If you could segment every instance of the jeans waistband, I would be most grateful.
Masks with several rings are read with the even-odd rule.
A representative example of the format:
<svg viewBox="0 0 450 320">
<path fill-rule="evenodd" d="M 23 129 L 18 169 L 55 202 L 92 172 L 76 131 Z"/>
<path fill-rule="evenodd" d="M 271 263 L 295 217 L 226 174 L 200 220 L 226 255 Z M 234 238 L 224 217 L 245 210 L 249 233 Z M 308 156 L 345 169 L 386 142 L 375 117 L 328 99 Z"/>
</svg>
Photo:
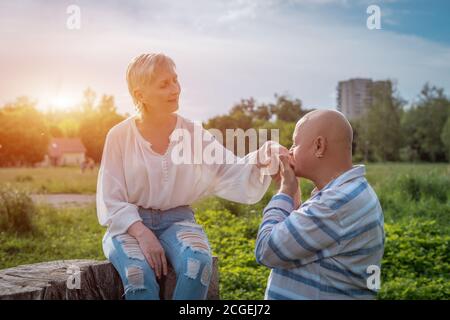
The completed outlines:
<svg viewBox="0 0 450 320">
<path fill-rule="evenodd" d="M 149 208 L 145 208 L 141 206 L 138 206 L 138 209 L 143 210 L 144 210 L 144 213 L 156 213 L 161 214 L 165 212 L 174 211 L 179 210 L 177 209 L 189 208 L 191 211 L 192 209 L 190 205 L 182 205 L 180 206 L 175 207 L 168 209 L 163 209 Z"/>
</svg>

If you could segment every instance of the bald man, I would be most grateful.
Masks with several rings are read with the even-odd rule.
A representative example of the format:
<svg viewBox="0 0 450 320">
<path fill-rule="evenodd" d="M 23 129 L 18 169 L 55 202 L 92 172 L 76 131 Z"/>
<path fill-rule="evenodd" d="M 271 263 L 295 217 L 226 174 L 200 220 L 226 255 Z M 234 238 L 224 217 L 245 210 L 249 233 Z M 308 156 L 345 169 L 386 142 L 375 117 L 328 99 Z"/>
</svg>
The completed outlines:
<svg viewBox="0 0 450 320">
<path fill-rule="evenodd" d="M 365 166 L 352 166 L 352 129 L 346 118 L 340 112 L 329 110 L 318 110 L 309 113 L 298 121 L 293 136 L 294 143 L 287 157 L 280 155 L 280 168 L 281 180 L 279 192 L 274 196 L 264 210 L 264 216 L 258 232 L 255 253 L 257 262 L 272 269 L 265 294 L 265 299 L 373 299 L 379 287 L 380 265 L 384 248 L 384 221 L 381 206 L 375 193 L 365 178 Z M 310 179 L 315 185 L 311 198 L 302 204 L 297 177 Z"/>
</svg>

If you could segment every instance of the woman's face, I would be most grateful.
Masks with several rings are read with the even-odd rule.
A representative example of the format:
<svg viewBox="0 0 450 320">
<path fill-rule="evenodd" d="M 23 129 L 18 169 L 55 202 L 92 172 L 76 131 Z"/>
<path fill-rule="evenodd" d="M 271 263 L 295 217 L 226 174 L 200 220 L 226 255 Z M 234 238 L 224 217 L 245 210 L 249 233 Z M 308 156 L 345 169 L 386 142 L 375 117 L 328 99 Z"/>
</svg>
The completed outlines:
<svg viewBox="0 0 450 320">
<path fill-rule="evenodd" d="M 150 83 L 140 91 L 141 95 L 140 101 L 143 103 L 148 112 L 162 114 L 172 113 L 178 110 L 178 106 L 180 91 L 180 85 L 177 78 L 177 75 L 173 67 L 168 65 L 164 65 L 156 69 L 153 77 Z"/>
</svg>

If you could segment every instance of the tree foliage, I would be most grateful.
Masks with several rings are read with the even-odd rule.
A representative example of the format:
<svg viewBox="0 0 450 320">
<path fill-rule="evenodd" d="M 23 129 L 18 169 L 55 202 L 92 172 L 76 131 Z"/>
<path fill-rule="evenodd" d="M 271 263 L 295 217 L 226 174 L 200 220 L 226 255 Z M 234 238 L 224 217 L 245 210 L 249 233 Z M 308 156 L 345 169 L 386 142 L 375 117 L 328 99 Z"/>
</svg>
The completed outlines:
<svg viewBox="0 0 450 320">
<path fill-rule="evenodd" d="M 450 101 L 444 93 L 444 89 L 425 84 L 419 97 L 419 101 L 410 108 L 405 114 L 403 121 L 403 134 L 405 138 L 405 147 L 409 147 L 419 160 L 432 162 L 449 160 L 445 144 L 442 140 L 442 133 L 447 120 L 450 114 Z"/>
<path fill-rule="evenodd" d="M 391 82 L 390 81 L 375 84 L 372 88 L 372 101 L 368 108 L 368 112 L 359 120 L 355 123 L 357 134 L 355 138 L 356 153 L 358 153 L 366 160 L 395 161 L 399 159 L 399 150 L 402 144 L 401 119 L 403 112 L 403 106 L 404 102 L 397 94 Z"/>
<path fill-rule="evenodd" d="M 36 109 L 36 103 L 25 97 L 20 97 L 15 102 L 5 105 L 0 111 L 0 165 L 5 166 L 29 166 L 36 162 L 43 160 L 45 154 L 46 154 L 49 141 L 49 134 L 43 114 Z"/>
<path fill-rule="evenodd" d="M 356 160 L 377 161 L 420 161 L 441 162 L 450 160 L 448 144 L 449 135 L 446 130 L 446 123 L 450 113 L 450 100 L 444 93 L 444 89 L 431 86 L 427 83 L 422 89 L 417 102 L 412 104 L 410 108 L 404 108 L 405 102 L 394 88 L 389 95 L 384 94 L 385 90 L 375 87 L 373 94 L 374 99 L 365 116 L 352 122 L 354 133 L 354 152 Z"/>
<path fill-rule="evenodd" d="M 113 96 L 103 95 L 98 105 L 94 108 L 89 106 L 89 110 L 81 120 L 79 130 L 79 135 L 83 143 L 87 150 L 86 155 L 95 161 L 100 163 L 106 135 L 110 128 L 124 119 L 124 118 L 117 113 Z"/>
</svg>

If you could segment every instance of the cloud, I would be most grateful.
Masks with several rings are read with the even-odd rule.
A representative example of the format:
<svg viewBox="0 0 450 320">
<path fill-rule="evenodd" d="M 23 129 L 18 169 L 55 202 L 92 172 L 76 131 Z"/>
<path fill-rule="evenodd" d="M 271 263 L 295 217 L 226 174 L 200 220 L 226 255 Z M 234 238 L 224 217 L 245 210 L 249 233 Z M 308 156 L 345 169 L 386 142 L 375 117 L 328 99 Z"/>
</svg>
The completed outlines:
<svg viewBox="0 0 450 320">
<path fill-rule="evenodd" d="M 13 2 L 2 3 L 0 18 L 0 37 L 3 45 L 0 49 L 0 103 L 13 100 L 17 95 L 26 94 L 38 98 L 44 105 L 46 99 L 60 91 L 80 94 L 88 85 L 98 92 L 113 94 L 122 112 L 131 112 L 133 108 L 124 77 L 126 66 L 132 57 L 145 51 L 164 51 L 175 59 L 182 85 L 181 112 L 194 120 L 204 120 L 211 116 L 224 113 L 239 99 L 252 96 L 261 101 L 273 100 L 273 93 L 288 93 L 303 100 L 305 107 L 334 107 L 337 81 L 353 77 L 392 78 L 398 80 L 400 91 L 405 98 L 412 100 L 426 80 L 450 90 L 450 47 L 415 36 L 399 34 L 385 30 L 367 30 L 365 22 L 367 15 L 363 6 L 360 19 L 356 23 L 326 8 L 330 6 L 351 6 L 354 1 L 318 1 L 300 0 L 285 2 L 275 0 L 251 1 L 146 1 L 140 0 L 128 3 L 121 1 L 96 2 L 76 1 L 82 9 L 82 30 L 73 32 L 65 29 L 65 6 L 70 2 L 56 2 L 51 5 L 43 0 L 20 4 Z M 304 7 L 316 6 L 312 11 Z"/>
</svg>

